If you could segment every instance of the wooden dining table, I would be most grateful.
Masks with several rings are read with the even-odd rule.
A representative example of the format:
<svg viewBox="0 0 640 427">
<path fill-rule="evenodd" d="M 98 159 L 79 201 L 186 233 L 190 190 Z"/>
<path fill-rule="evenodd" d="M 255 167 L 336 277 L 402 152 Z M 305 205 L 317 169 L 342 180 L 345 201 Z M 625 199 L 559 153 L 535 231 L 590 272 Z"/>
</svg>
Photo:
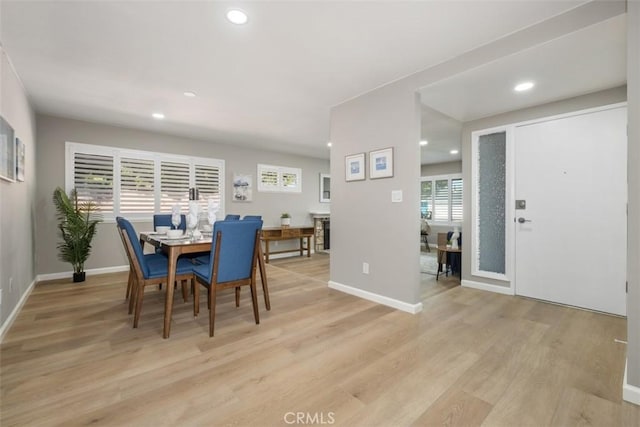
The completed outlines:
<svg viewBox="0 0 640 427">
<path fill-rule="evenodd" d="M 182 255 L 196 253 L 211 251 L 212 243 L 212 236 L 203 236 L 198 239 L 193 239 L 189 237 L 177 239 L 169 239 L 166 235 L 154 232 L 144 232 L 139 235 L 141 243 L 147 243 L 162 250 L 166 254 L 168 259 L 167 280 L 164 319 L 163 338 L 168 338 L 170 334 L 174 289 L 174 287 L 169 285 L 175 282 L 176 268 L 178 257 Z M 261 249 L 259 245 L 258 267 L 259 267 L 263 290 L 266 308 L 270 310 L 270 303 L 264 259 Z"/>
</svg>

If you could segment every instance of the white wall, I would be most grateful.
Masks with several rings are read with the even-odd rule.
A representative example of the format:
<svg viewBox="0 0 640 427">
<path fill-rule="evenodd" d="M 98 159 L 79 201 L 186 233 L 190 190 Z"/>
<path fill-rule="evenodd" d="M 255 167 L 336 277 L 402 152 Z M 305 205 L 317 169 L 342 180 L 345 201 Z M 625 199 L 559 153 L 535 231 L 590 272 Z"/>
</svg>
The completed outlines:
<svg viewBox="0 0 640 427">
<path fill-rule="evenodd" d="M 412 91 L 380 90 L 334 108 L 332 112 L 331 135 L 332 146 L 331 159 L 332 188 L 331 247 L 331 281 L 337 284 L 378 295 L 411 306 L 419 303 L 419 203 L 420 151 L 418 143 L 420 135 L 420 106 L 418 96 Z M 394 147 L 394 177 L 370 180 L 368 168 L 368 152 L 382 148 Z M 366 152 L 367 180 L 345 183 L 345 156 Z M 394 189 L 402 191 L 404 200 L 400 203 L 391 203 L 391 193 Z M 363 265 L 366 261 L 369 265 L 369 274 L 363 274 Z"/>
<path fill-rule="evenodd" d="M 265 150 L 249 149 L 222 143 L 216 143 L 133 129 L 43 115 L 37 115 L 38 170 L 37 202 L 37 235 L 38 243 L 36 250 L 38 274 L 51 274 L 71 271 L 70 265 L 57 260 L 56 240 L 58 241 L 54 207 L 51 198 L 54 189 L 58 186 L 64 187 L 65 171 L 65 141 L 185 155 L 217 158 L 225 160 L 225 203 L 226 213 L 262 215 L 266 226 L 280 225 L 280 214 L 288 211 L 292 216 L 292 225 L 312 225 L 310 211 L 327 211 L 329 205 L 319 202 L 319 173 L 329 173 L 329 160 L 284 154 Z M 302 193 L 291 194 L 258 192 L 256 186 L 256 172 L 258 163 L 302 168 Z M 92 254 L 85 266 L 86 270 L 126 265 L 127 261 L 113 222 L 99 224 L 98 233 L 94 241 Z M 233 172 L 252 175 L 254 187 L 253 202 L 247 203 L 231 202 Z M 135 224 L 137 230 L 148 230 L 152 228 L 151 222 L 140 222 Z M 279 250 L 285 245 L 296 245 L 295 241 L 279 242 Z"/>
<path fill-rule="evenodd" d="M 0 179 L 0 284 L 2 296 L 0 307 L 0 329 L 4 332 L 8 317 L 12 314 L 34 280 L 35 276 L 34 265 L 34 250 L 35 206 L 36 170 L 35 163 L 36 153 L 34 116 L 25 91 L 18 77 L 15 73 L 5 52 L 0 47 L 0 113 L 13 128 L 16 136 L 25 144 L 26 153 L 25 166 L 25 181 L 12 183 Z"/>
<path fill-rule="evenodd" d="M 627 58 L 628 138 L 628 225 L 627 274 L 628 284 L 627 307 L 628 342 L 627 357 L 627 381 L 629 385 L 640 387 L 640 120 L 640 1 L 628 1 L 627 26 L 628 30 L 627 45 Z M 640 401 L 640 394 L 636 401 Z"/>
</svg>

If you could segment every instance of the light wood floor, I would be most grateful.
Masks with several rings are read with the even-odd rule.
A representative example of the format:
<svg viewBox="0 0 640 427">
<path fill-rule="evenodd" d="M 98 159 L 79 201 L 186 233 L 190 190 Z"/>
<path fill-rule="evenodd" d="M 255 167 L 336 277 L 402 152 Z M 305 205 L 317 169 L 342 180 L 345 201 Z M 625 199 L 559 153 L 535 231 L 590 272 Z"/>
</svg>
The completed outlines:
<svg viewBox="0 0 640 427">
<path fill-rule="evenodd" d="M 271 313 L 260 303 L 261 325 L 254 324 L 248 291 L 243 291 L 240 309 L 234 308 L 232 290 L 219 299 L 215 338 L 209 338 L 204 294 L 199 319 L 192 318 L 191 303 L 183 304 L 177 291 L 171 339 L 162 340 L 163 293 L 151 288 L 146 294 L 139 329 L 133 330 L 124 299 L 125 273 L 89 277 L 85 284 L 47 283 L 37 285 L 1 346 L 1 426 L 66 425 L 186 426 L 190 425 L 285 426 L 300 414 L 302 422 L 345 426 L 470 425 L 505 426 L 640 425 L 640 408 L 620 401 L 626 347 L 613 339 L 625 339 L 626 320 L 519 298 L 453 286 L 435 293 L 425 291 L 424 312 L 414 316 L 328 289 L 328 256 L 317 254 L 310 259 L 275 260 L 267 266 L 271 290 Z"/>
</svg>

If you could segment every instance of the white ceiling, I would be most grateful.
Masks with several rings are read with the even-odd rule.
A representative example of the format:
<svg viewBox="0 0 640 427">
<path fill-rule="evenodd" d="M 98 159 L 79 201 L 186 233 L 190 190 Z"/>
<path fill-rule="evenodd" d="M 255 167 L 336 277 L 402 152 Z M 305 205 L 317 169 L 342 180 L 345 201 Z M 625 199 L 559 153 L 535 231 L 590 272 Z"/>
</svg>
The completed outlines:
<svg viewBox="0 0 640 427">
<path fill-rule="evenodd" d="M 447 160 L 459 160 L 460 156 L 447 155 L 450 149 L 459 148 L 461 123 L 506 112 L 555 101 L 622 85 L 626 83 L 626 15 L 621 15 L 535 47 L 456 75 L 423 88 L 420 92 L 424 106 L 422 118 L 422 133 L 429 141 L 429 145 L 422 149 L 422 164 L 437 163 Z M 518 93 L 513 90 L 515 85 L 526 80 L 535 81 L 535 87 L 530 91 Z"/>
<path fill-rule="evenodd" d="M 335 1 L 244 2 L 166 1 L 47 1 L 39 2 L 3 0 L 0 4 L 0 39 L 38 112 L 182 135 L 202 139 L 291 152 L 327 158 L 330 107 L 381 85 L 456 56 L 491 41 L 579 5 L 585 1 L 387 1 L 369 2 Z M 238 5 L 249 13 L 249 24 L 235 27 L 223 18 L 227 8 Z M 164 122 L 150 119 L 153 112 L 165 113 Z M 197 92 L 197 98 L 183 97 L 184 90 Z"/>
</svg>

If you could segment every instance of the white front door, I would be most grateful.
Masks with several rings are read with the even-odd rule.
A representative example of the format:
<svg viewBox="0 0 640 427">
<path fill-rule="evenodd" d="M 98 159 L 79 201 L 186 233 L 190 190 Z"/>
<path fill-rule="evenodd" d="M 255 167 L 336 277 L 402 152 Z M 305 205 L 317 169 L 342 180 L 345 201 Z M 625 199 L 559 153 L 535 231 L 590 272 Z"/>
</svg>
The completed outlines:
<svg viewBox="0 0 640 427">
<path fill-rule="evenodd" d="M 626 314 L 626 221 L 627 185 L 626 181 L 627 143 L 626 131 L 627 113 L 625 106 L 515 127 L 515 200 L 525 200 L 526 209 L 515 209 L 515 291 L 520 295 L 621 315 Z"/>
</svg>

